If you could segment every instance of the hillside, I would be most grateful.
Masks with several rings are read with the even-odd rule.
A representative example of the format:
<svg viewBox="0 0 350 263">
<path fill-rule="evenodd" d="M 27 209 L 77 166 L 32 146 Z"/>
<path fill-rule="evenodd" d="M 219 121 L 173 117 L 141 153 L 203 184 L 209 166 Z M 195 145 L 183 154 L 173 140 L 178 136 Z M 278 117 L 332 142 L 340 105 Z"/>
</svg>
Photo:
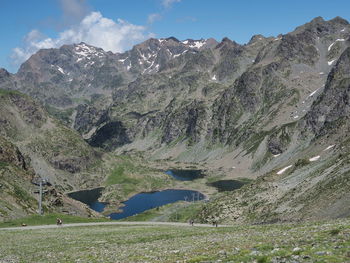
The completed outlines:
<svg viewBox="0 0 350 263">
<path fill-rule="evenodd" d="M 101 154 L 95 151 L 81 139 L 79 135 L 62 125 L 59 121 L 52 119 L 40 105 L 27 96 L 19 93 L 0 90 L 0 165 L 2 191 L 0 220 L 19 217 L 37 212 L 38 184 L 40 177 L 50 181 L 52 186 L 45 187 L 44 204 L 45 211 L 62 211 L 84 215 L 98 215 L 78 202 L 66 197 L 63 193 L 69 189 L 81 188 L 86 184 L 94 185 L 93 180 L 98 180 L 98 176 L 93 174 L 93 165 L 101 159 Z"/>
</svg>

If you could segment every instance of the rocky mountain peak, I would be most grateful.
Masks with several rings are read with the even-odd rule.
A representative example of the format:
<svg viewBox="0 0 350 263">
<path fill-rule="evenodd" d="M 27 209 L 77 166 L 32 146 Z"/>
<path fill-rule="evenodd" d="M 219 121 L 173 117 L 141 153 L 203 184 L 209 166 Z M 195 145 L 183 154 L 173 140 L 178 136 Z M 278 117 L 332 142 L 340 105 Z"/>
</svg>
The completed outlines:
<svg viewBox="0 0 350 263">
<path fill-rule="evenodd" d="M 327 21 L 325 20 L 321 17 L 317 17 L 305 24 L 296 28 L 292 33 L 293 34 L 299 34 L 304 32 L 308 32 L 313 34 L 319 37 L 325 36 L 326 34 L 330 34 L 335 33 L 343 29 L 350 24 L 345 19 L 338 17 L 335 18 Z"/>
<path fill-rule="evenodd" d="M 222 47 L 231 48 L 236 48 L 242 46 L 240 45 L 234 41 L 233 41 L 226 37 L 224 37 L 220 43 L 216 46 L 216 49 L 221 49 Z"/>
<path fill-rule="evenodd" d="M 342 25 L 346 26 L 350 24 L 349 23 L 346 19 L 344 19 L 341 17 L 338 16 L 334 18 L 329 21 L 329 22 Z"/>
<path fill-rule="evenodd" d="M 0 68 L 0 81 L 5 78 L 10 77 L 10 73 L 5 69 L 4 68 Z"/>
<path fill-rule="evenodd" d="M 249 42 L 248 41 L 248 45 L 249 45 L 262 41 L 267 39 L 266 37 L 260 34 L 259 34 L 252 36 Z"/>
<path fill-rule="evenodd" d="M 316 17 L 309 22 L 311 24 L 318 24 L 326 22 L 325 21 L 323 17 L 319 16 L 317 17 Z"/>
<path fill-rule="evenodd" d="M 172 36 L 165 39 L 167 41 L 171 41 L 179 43 L 180 41 L 176 38 Z"/>
<path fill-rule="evenodd" d="M 16 84 L 15 79 L 13 74 L 9 73 L 6 69 L 0 68 L 0 89 L 16 89 Z"/>
</svg>

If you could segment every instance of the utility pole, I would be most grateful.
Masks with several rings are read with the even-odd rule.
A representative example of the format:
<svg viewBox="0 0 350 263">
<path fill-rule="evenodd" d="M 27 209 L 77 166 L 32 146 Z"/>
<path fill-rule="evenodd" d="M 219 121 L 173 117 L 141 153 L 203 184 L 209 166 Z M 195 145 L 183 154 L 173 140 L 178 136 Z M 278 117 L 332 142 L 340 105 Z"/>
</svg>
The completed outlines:
<svg viewBox="0 0 350 263">
<path fill-rule="evenodd" d="M 43 214 L 42 204 L 43 194 L 43 187 L 44 185 L 48 185 L 50 186 L 51 184 L 46 177 L 46 179 L 44 179 L 40 177 L 39 179 L 39 183 L 38 181 L 31 182 L 34 184 L 39 186 L 39 191 L 38 208 L 38 214 L 41 215 Z M 36 190 L 35 193 L 38 193 Z"/>
<path fill-rule="evenodd" d="M 39 188 L 39 210 L 38 208 L 39 215 L 42 215 L 42 196 L 43 190 L 42 192 L 43 185 L 43 181 L 44 180 L 40 179 Z"/>
</svg>

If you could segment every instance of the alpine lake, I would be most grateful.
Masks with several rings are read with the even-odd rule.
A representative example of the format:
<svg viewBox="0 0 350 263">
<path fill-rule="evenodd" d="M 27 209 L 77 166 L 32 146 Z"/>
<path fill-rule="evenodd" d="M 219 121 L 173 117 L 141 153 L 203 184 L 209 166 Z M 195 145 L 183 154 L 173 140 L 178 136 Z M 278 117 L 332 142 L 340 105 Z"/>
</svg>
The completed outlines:
<svg viewBox="0 0 350 263">
<path fill-rule="evenodd" d="M 205 199 L 205 197 L 201 192 L 190 190 L 168 189 L 167 190 L 151 192 L 142 192 L 133 196 L 123 203 L 122 212 L 118 213 L 112 213 L 107 216 L 115 220 L 121 219 L 138 214 L 150 209 L 159 207 L 167 204 L 174 203 L 178 201 L 199 201 Z M 98 201 L 104 188 L 101 187 L 88 190 L 83 190 L 69 193 L 68 196 L 87 205 L 92 209 L 98 212 L 103 212 L 108 203 Z M 201 170 L 166 170 L 165 173 L 177 180 L 184 181 L 189 181 L 205 177 Z M 216 187 L 219 192 L 224 191 L 231 191 L 240 188 L 243 184 L 242 182 L 234 180 L 221 180 L 208 184 L 209 186 Z"/>
</svg>

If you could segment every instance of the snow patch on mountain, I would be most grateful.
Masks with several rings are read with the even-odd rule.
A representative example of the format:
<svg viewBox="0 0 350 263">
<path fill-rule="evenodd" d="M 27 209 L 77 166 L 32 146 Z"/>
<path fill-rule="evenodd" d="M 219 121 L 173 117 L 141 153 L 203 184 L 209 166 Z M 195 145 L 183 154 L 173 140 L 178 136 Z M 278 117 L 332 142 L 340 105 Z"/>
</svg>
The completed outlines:
<svg viewBox="0 0 350 263">
<path fill-rule="evenodd" d="M 331 145 L 329 146 L 322 151 L 326 151 L 334 147 L 336 145 Z"/>
<path fill-rule="evenodd" d="M 152 69 L 153 64 L 154 66 L 154 61 L 152 61 L 150 66 L 147 68 L 143 70 L 142 74 L 147 73 L 145 72 L 150 72 Z"/>
<path fill-rule="evenodd" d="M 311 97 L 320 89 L 316 89 L 316 90 L 312 92 L 309 96 L 310 97 Z"/>
<path fill-rule="evenodd" d="M 83 60 L 90 60 L 94 58 L 97 58 L 102 59 L 105 55 L 104 53 L 100 51 L 96 48 L 91 46 L 89 46 L 84 43 L 79 43 L 81 44 L 76 45 L 74 49 L 76 55 L 78 56 L 76 60 L 77 63 Z M 85 64 L 84 67 L 87 67 L 87 64 Z M 92 64 L 90 63 L 89 65 L 92 65 L 93 63 Z"/>
<path fill-rule="evenodd" d="M 57 70 L 61 72 L 62 74 L 66 74 L 62 68 L 58 66 L 57 65 Z"/>
<path fill-rule="evenodd" d="M 336 41 L 334 42 L 328 47 L 328 51 L 330 51 L 333 45 L 337 42 L 342 42 L 346 40 L 344 39 L 336 39 L 338 40 L 334 40 Z"/>
<path fill-rule="evenodd" d="M 335 58 L 334 60 L 328 61 L 328 64 L 329 66 L 333 64 L 336 60 Z"/>
<path fill-rule="evenodd" d="M 276 173 L 279 175 L 283 174 L 286 170 L 290 169 L 293 165 L 288 165 L 290 166 L 285 167 Z"/>
<path fill-rule="evenodd" d="M 205 46 L 206 41 L 204 40 L 200 40 L 202 41 L 195 41 L 190 45 L 188 46 L 191 48 L 195 48 L 200 49 L 204 44 Z"/>
<path fill-rule="evenodd" d="M 309 159 L 310 162 L 316 161 L 320 158 L 319 154 L 318 156 L 315 156 Z"/>
</svg>

